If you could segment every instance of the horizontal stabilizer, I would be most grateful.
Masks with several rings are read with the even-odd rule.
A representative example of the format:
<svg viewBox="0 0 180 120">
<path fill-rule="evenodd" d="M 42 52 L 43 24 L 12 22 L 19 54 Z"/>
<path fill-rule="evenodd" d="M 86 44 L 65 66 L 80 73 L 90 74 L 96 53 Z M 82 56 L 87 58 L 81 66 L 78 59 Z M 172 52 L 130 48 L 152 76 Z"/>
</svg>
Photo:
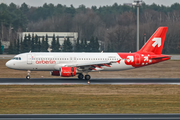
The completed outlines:
<svg viewBox="0 0 180 120">
<path fill-rule="evenodd" d="M 172 57 L 170 56 L 166 56 L 168 55 L 164 56 L 153 56 L 152 55 L 151 60 L 155 60 L 160 59 L 168 58 L 168 59 Z"/>
</svg>

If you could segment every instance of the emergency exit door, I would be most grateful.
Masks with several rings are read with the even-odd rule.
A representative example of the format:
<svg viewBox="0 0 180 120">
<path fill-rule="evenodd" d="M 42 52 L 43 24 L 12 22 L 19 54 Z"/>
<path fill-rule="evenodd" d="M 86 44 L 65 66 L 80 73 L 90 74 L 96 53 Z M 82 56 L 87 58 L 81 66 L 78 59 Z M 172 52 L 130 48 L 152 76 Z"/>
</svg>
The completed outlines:
<svg viewBox="0 0 180 120">
<path fill-rule="evenodd" d="M 32 64 L 32 56 L 33 55 L 29 54 L 27 56 L 27 64 Z"/>
</svg>

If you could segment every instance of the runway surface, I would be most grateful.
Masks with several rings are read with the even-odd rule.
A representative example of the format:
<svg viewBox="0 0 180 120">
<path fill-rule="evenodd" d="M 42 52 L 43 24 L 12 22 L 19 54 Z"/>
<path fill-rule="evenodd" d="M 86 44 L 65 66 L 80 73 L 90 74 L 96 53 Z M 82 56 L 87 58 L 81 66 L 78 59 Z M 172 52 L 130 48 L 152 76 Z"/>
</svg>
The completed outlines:
<svg viewBox="0 0 180 120">
<path fill-rule="evenodd" d="M 140 120 L 138 119 L 145 120 L 179 120 L 180 118 L 180 114 L 63 114 L 56 114 L 50 115 L 52 114 L 46 115 L 10 115 L 6 114 L 8 115 L 0 115 L 0 120 L 52 120 L 56 119 L 61 120 L 96 120 L 94 119 L 99 120 Z"/>
<path fill-rule="evenodd" d="M 27 80 L 24 78 L 0 78 L 0 85 L 70 85 L 83 84 L 87 84 L 87 80 L 81 80 L 74 78 L 40 78 L 33 78 L 29 80 Z M 180 78 L 107 78 L 105 79 L 95 78 L 90 80 L 90 84 L 123 84 L 121 85 L 126 84 L 176 84 L 180 85 Z"/>
</svg>

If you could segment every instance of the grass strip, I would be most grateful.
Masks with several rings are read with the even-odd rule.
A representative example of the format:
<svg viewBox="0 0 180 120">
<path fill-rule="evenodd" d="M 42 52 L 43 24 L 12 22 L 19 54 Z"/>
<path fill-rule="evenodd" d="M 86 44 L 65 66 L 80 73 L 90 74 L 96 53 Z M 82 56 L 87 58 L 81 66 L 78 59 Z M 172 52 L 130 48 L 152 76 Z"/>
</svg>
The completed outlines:
<svg viewBox="0 0 180 120">
<path fill-rule="evenodd" d="M 179 85 L 69 85 L 61 86 L 57 85 L 53 86 L 49 85 L 28 85 L 30 86 L 12 85 L 8 86 L 2 85 L 0 88 L 0 114 L 69 114 L 104 113 L 163 113 L 180 113 L 180 89 Z"/>
</svg>

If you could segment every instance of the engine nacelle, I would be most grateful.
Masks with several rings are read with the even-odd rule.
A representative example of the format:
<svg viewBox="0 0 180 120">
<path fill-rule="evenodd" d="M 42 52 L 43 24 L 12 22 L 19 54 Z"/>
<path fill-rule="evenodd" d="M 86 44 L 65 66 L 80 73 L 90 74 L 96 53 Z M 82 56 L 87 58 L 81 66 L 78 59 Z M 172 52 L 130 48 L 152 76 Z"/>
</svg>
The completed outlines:
<svg viewBox="0 0 180 120">
<path fill-rule="evenodd" d="M 52 71 L 49 73 L 53 76 L 57 76 L 68 77 L 72 77 L 76 75 L 76 68 L 74 67 L 61 67 L 60 71 Z"/>
<path fill-rule="evenodd" d="M 71 77 L 76 75 L 76 68 L 74 67 L 61 67 L 60 76 L 65 77 Z"/>
</svg>

